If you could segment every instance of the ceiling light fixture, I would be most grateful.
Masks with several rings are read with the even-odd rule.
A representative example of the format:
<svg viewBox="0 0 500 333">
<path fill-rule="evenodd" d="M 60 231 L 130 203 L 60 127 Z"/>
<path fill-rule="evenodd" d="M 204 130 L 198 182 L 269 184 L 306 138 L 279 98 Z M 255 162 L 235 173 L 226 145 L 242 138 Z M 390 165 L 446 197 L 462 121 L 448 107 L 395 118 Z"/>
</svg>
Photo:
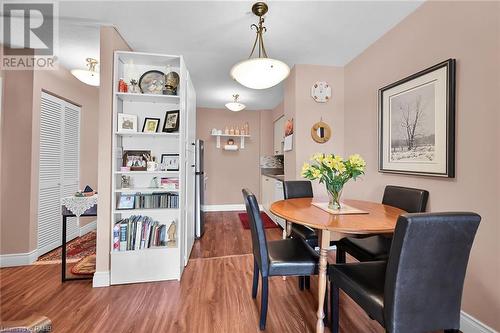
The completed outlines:
<svg viewBox="0 0 500 333">
<path fill-rule="evenodd" d="M 259 17 L 258 25 L 252 24 L 250 29 L 256 29 L 256 37 L 249 58 L 234 65 L 230 71 L 231 77 L 244 86 L 253 89 L 266 89 L 274 86 L 286 79 L 290 72 L 290 69 L 287 64 L 279 60 L 273 59 L 268 57 L 264 46 L 263 35 L 267 30 L 263 25 L 264 21 L 264 16 L 268 10 L 267 4 L 263 2 L 257 2 L 252 7 L 252 12 Z M 252 58 L 254 51 L 258 44 L 258 57 Z"/>
<path fill-rule="evenodd" d="M 92 58 L 88 58 L 86 59 L 88 70 L 79 69 L 75 69 L 71 70 L 71 74 L 75 76 L 77 79 L 86 84 L 94 86 L 99 86 L 100 82 L 99 72 L 97 72 L 96 67 L 98 63 L 97 59 Z"/>
<path fill-rule="evenodd" d="M 232 111 L 235 112 L 241 111 L 246 108 L 246 105 L 243 104 L 238 102 L 239 96 L 239 94 L 233 94 L 233 99 L 234 101 L 225 104 L 226 108 L 227 108 Z"/>
</svg>

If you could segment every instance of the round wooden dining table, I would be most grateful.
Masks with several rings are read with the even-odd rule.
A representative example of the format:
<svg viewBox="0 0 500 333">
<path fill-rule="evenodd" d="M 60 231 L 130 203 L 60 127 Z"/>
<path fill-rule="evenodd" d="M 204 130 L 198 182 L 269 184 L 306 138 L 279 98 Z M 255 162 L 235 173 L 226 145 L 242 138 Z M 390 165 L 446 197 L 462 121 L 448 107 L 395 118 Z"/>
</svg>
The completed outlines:
<svg viewBox="0 0 500 333">
<path fill-rule="evenodd" d="M 320 259 L 319 264 L 318 303 L 316 333 L 324 333 L 324 312 L 323 308 L 326 294 L 327 254 L 331 238 L 330 233 L 343 234 L 357 235 L 378 234 L 390 234 L 394 231 L 398 216 L 406 212 L 402 210 L 391 206 L 384 205 L 380 203 L 356 200 L 343 200 L 343 203 L 362 212 L 341 214 L 333 214 L 313 204 L 315 198 L 298 198 L 294 199 L 288 199 L 275 202 L 271 205 L 270 210 L 273 214 L 284 219 L 289 223 L 294 223 L 304 225 L 319 230 Z"/>
</svg>

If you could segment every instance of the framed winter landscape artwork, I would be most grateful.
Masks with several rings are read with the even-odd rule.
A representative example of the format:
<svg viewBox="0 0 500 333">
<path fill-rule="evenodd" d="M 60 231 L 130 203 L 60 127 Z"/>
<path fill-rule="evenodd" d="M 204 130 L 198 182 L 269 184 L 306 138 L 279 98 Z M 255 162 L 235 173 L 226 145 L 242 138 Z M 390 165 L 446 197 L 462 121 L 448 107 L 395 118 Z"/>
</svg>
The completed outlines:
<svg viewBox="0 0 500 333">
<path fill-rule="evenodd" d="M 450 59 L 387 86 L 379 90 L 379 171 L 384 172 L 445 177 L 453 178 L 455 173 L 455 59 Z"/>
</svg>

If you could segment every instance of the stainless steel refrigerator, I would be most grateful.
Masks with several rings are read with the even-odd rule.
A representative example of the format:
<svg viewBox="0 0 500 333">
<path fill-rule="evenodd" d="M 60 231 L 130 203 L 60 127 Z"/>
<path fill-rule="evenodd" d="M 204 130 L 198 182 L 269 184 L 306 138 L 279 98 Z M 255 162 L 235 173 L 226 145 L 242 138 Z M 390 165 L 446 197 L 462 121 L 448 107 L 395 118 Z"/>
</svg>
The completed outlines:
<svg viewBox="0 0 500 333">
<path fill-rule="evenodd" d="M 204 213 L 202 209 L 204 205 L 205 197 L 205 184 L 204 161 L 204 140 L 196 140 L 196 147 L 195 151 L 196 155 L 195 164 L 195 178 L 196 194 L 195 215 L 196 219 L 195 234 L 196 238 L 202 237 L 204 230 Z"/>
</svg>

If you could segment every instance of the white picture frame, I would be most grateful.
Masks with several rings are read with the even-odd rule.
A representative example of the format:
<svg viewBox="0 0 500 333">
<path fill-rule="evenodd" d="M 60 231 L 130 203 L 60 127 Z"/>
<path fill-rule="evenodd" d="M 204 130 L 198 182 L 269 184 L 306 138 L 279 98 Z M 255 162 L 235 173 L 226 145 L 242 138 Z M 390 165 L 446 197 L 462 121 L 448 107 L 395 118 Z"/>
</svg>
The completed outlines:
<svg viewBox="0 0 500 333">
<path fill-rule="evenodd" d="M 118 113 L 117 130 L 118 133 L 133 133 L 137 132 L 137 125 L 138 121 L 137 119 L 137 115 L 126 114 L 122 113 Z"/>
</svg>

